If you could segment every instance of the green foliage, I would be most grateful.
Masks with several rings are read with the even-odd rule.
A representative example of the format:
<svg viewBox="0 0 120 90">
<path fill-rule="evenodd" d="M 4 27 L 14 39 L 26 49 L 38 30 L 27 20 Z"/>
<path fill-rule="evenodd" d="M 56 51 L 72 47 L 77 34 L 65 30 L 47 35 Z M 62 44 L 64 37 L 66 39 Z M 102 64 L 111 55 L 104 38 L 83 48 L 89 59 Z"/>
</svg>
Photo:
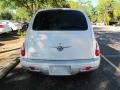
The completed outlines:
<svg viewBox="0 0 120 90">
<path fill-rule="evenodd" d="M 90 10 L 89 15 L 90 18 L 93 23 L 96 23 L 97 21 L 98 13 L 96 9 L 97 8 L 92 7 Z"/>
<path fill-rule="evenodd" d="M 88 0 L 82 0 L 84 1 L 79 0 L 79 2 L 76 2 L 72 0 L 68 0 L 68 4 L 69 4 L 71 8 L 75 9 L 79 9 L 82 10 L 88 14 L 91 8 L 93 7 L 90 1 Z"/>
<path fill-rule="evenodd" d="M 78 9 L 82 10 L 87 13 L 90 18 L 92 22 L 96 23 L 97 22 L 102 22 L 106 24 L 109 24 L 109 22 L 113 22 L 120 21 L 120 2 L 117 1 L 119 0 L 99 0 L 99 2 L 97 6 L 95 7 L 93 7 L 92 3 L 91 5 L 91 0 L 77 0 L 77 2 L 76 2 L 73 0 L 0 0 L 0 13 L 2 13 L 7 12 L 12 13 L 12 17 L 17 20 L 25 21 L 30 19 L 33 15 L 34 13 L 40 9 L 51 8 L 55 8 L 70 7 L 74 9 Z M 7 17 L 9 16 L 1 15 Z M 9 13 L 8 15 L 10 16 Z"/>
<path fill-rule="evenodd" d="M 115 2 L 113 3 L 114 7 L 113 5 L 114 9 L 114 14 L 116 21 L 118 21 L 119 23 L 120 19 L 120 2 Z"/>
<path fill-rule="evenodd" d="M 94 8 L 89 0 L 78 0 L 79 2 L 79 3 L 72 0 L 69 0 L 69 5 L 70 3 L 71 8 L 77 9 L 81 9 L 87 13 L 92 22 L 96 23 L 97 22 L 102 22 L 106 25 L 107 25 L 111 22 L 119 22 L 120 20 L 120 2 L 119 2 L 116 0 L 99 0 L 99 2 L 97 6 L 95 7 Z"/>
<path fill-rule="evenodd" d="M 99 20 L 100 22 L 104 22 L 105 24 L 109 24 L 110 22 L 114 22 L 119 21 L 118 18 L 119 16 L 120 18 L 120 6 L 119 8 L 120 4 L 120 3 L 114 0 L 99 0 L 99 3 L 96 8 L 97 8 L 97 10 L 99 13 Z"/>
<path fill-rule="evenodd" d="M 13 18 L 17 20 L 18 22 L 18 20 L 23 21 L 25 21 L 29 20 L 28 13 L 25 8 L 18 8 L 17 10 L 16 8 L 14 15 L 13 13 Z"/>
<path fill-rule="evenodd" d="M 71 8 L 76 9 L 78 9 L 79 11 L 79 9 L 85 12 L 93 22 L 96 22 L 97 21 L 96 17 L 97 18 L 96 14 L 97 16 L 97 11 L 96 10 L 91 3 L 91 1 L 89 0 L 79 0 L 79 3 L 78 1 L 76 2 L 72 0 L 68 0 L 68 4 L 69 4 Z"/>
<path fill-rule="evenodd" d="M 26 19 L 31 18 L 31 15 L 32 17 L 34 13 L 40 9 L 48 8 L 52 8 L 52 7 L 56 8 L 61 7 L 69 7 L 69 6 L 65 0 L 1 0 L 0 5 L 2 7 L 6 8 L 7 7 L 8 8 L 9 7 L 17 11 L 16 12 L 15 14 L 14 12 L 14 18 L 19 19 L 25 19 L 26 16 Z"/>
<path fill-rule="evenodd" d="M 23 7 L 27 9 L 26 10 L 31 14 L 34 13 L 38 10 L 40 9 L 54 7 L 54 8 L 57 7 L 65 7 L 66 5 L 66 1 L 64 0 L 2 0 L 3 5 L 2 3 L 3 6 L 5 3 L 5 6 L 10 6 L 11 4 L 11 7 L 15 7 L 15 8 L 19 7 Z"/>
<path fill-rule="evenodd" d="M 13 18 L 12 17 L 11 13 L 7 12 L 2 13 L 0 14 L 0 18 L 3 19 L 9 20 Z"/>
<path fill-rule="evenodd" d="M 72 1 L 73 0 L 69 0 L 68 2 L 71 8 L 76 9 L 78 9 L 80 7 L 80 3 Z"/>
</svg>

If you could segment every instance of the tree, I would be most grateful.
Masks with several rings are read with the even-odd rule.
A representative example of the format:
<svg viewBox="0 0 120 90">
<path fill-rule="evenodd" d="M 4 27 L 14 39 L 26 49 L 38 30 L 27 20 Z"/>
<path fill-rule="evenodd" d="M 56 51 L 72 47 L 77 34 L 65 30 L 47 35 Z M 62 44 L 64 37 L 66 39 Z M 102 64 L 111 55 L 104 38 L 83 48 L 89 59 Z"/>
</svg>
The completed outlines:
<svg viewBox="0 0 120 90">
<path fill-rule="evenodd" d="M 14 11 L 16 12 L 13 12 L 13 18 L 17 20 L 24 21 L 28 21 L 29 20 L 28 13 L 25 8 L 18 8 Z"/>
<path fill-rule="evenodd" d="M 89 16 L 90 18 L 93 23 L 96 23 L 97 22 L 98 12 L 95 7 L 93 7 L 90 9 Z"/>
<path fill-rule="evenodd" d="M 72 0 L 68 0 L 68 4 L 70 5 L 70 8 L 77 9 L 80 7 L 80 3 L 76 2 Z"/>
<path fill-rule="evenodd" d="M 100 12 L 98 18 L 99 16 L 99 21 L 101 18 L 101 22 L 104 22 L 106 24 L 110 24 L 110 22 L 116 22 L 116 18 L 117 20 L 120 15 L 120 6 L 119 8 L 120 3 L 115 0 L 99 0 L 99 3 L 97 7 L 97 10 Z"/>
<path fill-rule="evenodd" d="M 79 9 L 85 11 L 88 15 L 90 10 L 92 7 L 93 7 L 91 3 L 91 1 L 87 0 L 82 0 L 84 1 L 80 0 L 76 1 L 70 0 L 68 0 L 68 4 L 69 4 L 71 8 L 75 9 Z"/>
<path fill-rule="evenodd" d="M 115 2 L 113 3 L 114 7 L 113 5 L 114 9 L 114 14 L 116 21 L 120 21 L 120 2 Z"/>
<path fill-rule="evenodd" d="M 64 0 L 1 0 L 2 6 L 5 7 L 11 6 L 11 7 L 16 9 L 19 8 L 25 8 L 29 15 L 31 17 L 37 10 L 45 8 L 48 8 L 55 7 L 53 8 L 58 7 L 67 7 L 68 5 L 66 1 Z"/>
<path fill-rule="evenodd" d="M 13 18 L 12 17 L 11 13 L 7 12 L 3 12 L 5 13 L 1 13 L 0 16 L 1 19 L 9 20 Z"/>
</svg>

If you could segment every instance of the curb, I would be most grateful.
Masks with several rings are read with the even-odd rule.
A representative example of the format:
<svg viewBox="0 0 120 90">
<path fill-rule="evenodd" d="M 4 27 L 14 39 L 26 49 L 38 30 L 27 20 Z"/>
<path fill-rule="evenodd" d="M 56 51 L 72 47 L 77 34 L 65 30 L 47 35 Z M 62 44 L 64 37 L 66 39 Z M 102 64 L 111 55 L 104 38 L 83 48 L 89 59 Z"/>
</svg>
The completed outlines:
<svg viewBox="0 0 120 90">
<path fill-rule="evenodd" d="M 101 31 L 110 32 L 120 32 L 120 27 L 110 26 L 97 26 L 93 25 L 93 29 L 97 29 L 97 31 Z"/>
<path fill-rule="evenodd" d="M 20 48 L 21 47 L 9 50 L 1 51 L 0 50 L 0 54 L 3 53 L 9 52 L 12 51 L 19 50 Z"/>
<path fill-rule="evenodd" d="M 4 77 L 8 75 L 8 73 L 18 65 L 20 61 L 18 57 L 14 60 L 12 60 L 14 61 L 7 66 L 8 67 L 3 68 L 0 72 L 0 80 L 4 78 Z"/>
</svg>

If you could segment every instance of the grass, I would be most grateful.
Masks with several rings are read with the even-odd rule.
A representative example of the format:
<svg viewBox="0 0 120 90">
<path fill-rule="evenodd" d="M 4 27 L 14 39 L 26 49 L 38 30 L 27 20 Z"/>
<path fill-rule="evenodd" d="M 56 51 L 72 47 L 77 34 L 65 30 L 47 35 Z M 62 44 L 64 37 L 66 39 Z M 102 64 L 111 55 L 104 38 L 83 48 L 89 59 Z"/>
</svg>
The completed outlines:
<svg viewBox="0 0 120 90">
<path fill-rule="evenodd" d="M 17 35 L 20 36 L 25 36 L 26 34 L 26 30 L 25 30 L 21 29 L 23 30 L 18 30 Z"/>
</svg>

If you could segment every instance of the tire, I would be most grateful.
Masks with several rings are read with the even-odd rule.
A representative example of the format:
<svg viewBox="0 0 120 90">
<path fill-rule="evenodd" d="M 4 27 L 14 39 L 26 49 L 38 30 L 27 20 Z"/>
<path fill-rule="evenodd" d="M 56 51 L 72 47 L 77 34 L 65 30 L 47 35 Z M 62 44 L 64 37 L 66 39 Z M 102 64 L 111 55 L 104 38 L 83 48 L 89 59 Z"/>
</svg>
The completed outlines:
<svg viewBox="0 0 120 90">
<path fill-rule="evenodd" d="M 15 32 L 14 31 L 11 27 L 11 32 Z"/>
</svg>

